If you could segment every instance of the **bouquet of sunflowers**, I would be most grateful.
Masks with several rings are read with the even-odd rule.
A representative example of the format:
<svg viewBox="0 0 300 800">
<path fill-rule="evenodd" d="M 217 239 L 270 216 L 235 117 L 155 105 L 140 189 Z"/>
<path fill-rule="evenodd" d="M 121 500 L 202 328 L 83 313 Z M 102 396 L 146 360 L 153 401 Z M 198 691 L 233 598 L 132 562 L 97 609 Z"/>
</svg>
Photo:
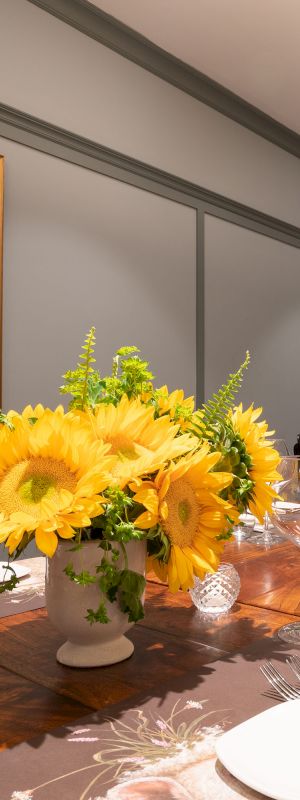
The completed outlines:
<svg viewBox="0 0 300 800">
<path fill-rule="evenodd" d="M 111 376 L 102 377 L 94 366 L 95 328 L 86 337 L 77 369 L 65 373 L 61 393 L 71 395 L 68 412 L 60 405 L 53 411 L 40 405 L 26 407 L 21 414 L 13 411 L 0 415 L 0 541 L 7 546 L 10 581 L 0 588 L 13 589 L 18 581 L 12 565 L 34 538 L 39 551 L 52 558 L 60 540 L 70 540 L 70 561 L 65 570 L 70 579 L 82 585 L 97 581 L 102 595 L 110 602 L 121 601 L 130 622 L 143 617 L 142 596 L 145 585 L 144 576 L 127 569 L 126 544 L 132 540 L 147 540 L 148 567 L 173 591 L 192 588 L 195 576 L 201 578 L 218 568 L 224 546 L 241 514 L 248 509 L 260 520 L 270 508 L 275 493 L 270 485 L 278 479 L 279 454 L 273 448 L 266 422 L 257 421 L 262 409 L 234 407 L 235 397 L 249 362 L 249 354 L 240 368 L 208 403 L 195 411 L 193 397 L 185 398 L 182 389 L 168 393 L 168 387 L 154 388 L 148 363 L 140 358 L 136 347 L 123 347 L 114 356 Z M 88 572 L 75 573 L 72 563 L 72 551 L 95 539 L 99 544 L 99 563 L 95 565 L 96 577 Z M 96 610 L 89 609 L 87 618 L 91 623 L 108 621 L 105 602 L 101 602 Z M 118 567 L 119 551 L 124 553 L 126 566 Z"/>
</svg>

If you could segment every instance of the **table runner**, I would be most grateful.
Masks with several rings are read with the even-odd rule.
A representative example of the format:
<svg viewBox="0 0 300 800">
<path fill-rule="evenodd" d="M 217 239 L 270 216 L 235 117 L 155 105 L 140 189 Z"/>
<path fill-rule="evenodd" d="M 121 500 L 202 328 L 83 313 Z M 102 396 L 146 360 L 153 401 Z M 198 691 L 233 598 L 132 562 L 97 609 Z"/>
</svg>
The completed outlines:
<svg viewBox="0 0 300 800">
<path fill-rule="evenodd" d="M 40 608 L 45 606 L 45 557 L 34 557 L 34 558 L 18 560 L 18 565 L 30 568 L 30 575 L 20 579 L 19 583 L 13 591 L 6 591 L 0 594 L 0 618 Z"/>
<path fill-rule="evenodd" d="M 292 676 L 285 662 L 287 654 L 300 652 L 289 648 L 275 639 L 260 640 L 239 655 L 230 655 L 217 662 L 202 667 L 197 689 L 181 689 L 188 684 L 187 677 L 174 680 L 163 690 L 158 681 L 156 696 L 145 699 L 145 695 L 87 716 L 70 725 L 59 728 L 15 747 L 0 754 L 1 800 L 56 800 L 61 797 L 65 800 L 168 800 L 260 800 L 264 797 L 239 783 L 216 761 L 214 746 L 220 728 L 225 730 L 277 703 L 278 699 L 259 670 L 259 663 L 269 657 L 288 678 Z M 195 686 L 193 675 L 189 685 Z M 66 682 L 69 671 L 66 667 Z"/>
</svg>

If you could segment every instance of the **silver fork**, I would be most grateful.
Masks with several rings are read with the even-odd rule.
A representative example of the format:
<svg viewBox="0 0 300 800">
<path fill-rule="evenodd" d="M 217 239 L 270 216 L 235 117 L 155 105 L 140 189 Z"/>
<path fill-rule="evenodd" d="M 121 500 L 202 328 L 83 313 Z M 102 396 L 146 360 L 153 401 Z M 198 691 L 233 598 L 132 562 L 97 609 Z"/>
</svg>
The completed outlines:
<svg viewBox="0 0 300 800">
<path fill-rule="evenodd" d="M 281 697 L 285 700 L 291 700 L 300 698 L 300 688 L 296 688 L 285 679 L 277 669 L 270 661 L 266 661 L 260 668 L 261 671 L 268 681 Z"/>
</svg>

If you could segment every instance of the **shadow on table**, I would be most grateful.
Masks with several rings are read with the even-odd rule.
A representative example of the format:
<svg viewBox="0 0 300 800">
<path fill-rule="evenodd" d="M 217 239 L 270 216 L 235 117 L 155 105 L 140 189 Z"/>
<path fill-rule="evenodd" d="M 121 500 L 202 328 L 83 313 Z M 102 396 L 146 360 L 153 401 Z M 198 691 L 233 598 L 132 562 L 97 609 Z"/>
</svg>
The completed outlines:
<svg viewBox="0 0 300 800">
<path fill-rule="evenodd" d="M 55 653 L 62 640 L 61 636 L 53 629 L 44 611 L 39 612 L 41 616 L 18 624 L 11 619 L 6 631 L 0 634 L 0 665 L 28 682 L 33 682 L 32 691 L 49 691 L 48 707 L 43 722 L 49 736 L 63 740 L 72 734 L 76 718 L 85 725 L 87 721 L 99 724 L 109 717 L 121 720 L 131 709 L 142 708 L 153 701 L 157 710 L 163 706 L 170 696 L 185 697 L 196 702 L 204 697 L 214 701 L 214 706 L 220 709 L 230 708 L 242 701 L 242 717 L 246 718 L 275 702 L 267 688 L 259 670 L 259 662 L 267 658 L 283 664 L 290 649 L 278 640 L 267 636 L 270 631 L 266 624 L 256 624 L 252 618 L 234 618 L 239 611 L 237 607 L 222 620 L 207 622 L 200 621 L 197 641 L 193 637 L 195 629 L 196 609 L 177 608 L 172 610 L 176 617 L 176 632 L 167 633 L 136 624 L 129 634 L 135 645 L 135 653 L 126 661 L 107 667 L 88 669 L 73 669 L 56 663 Z M 27 745 L 37 750 L 45 740 L 46 734 L 34 735 L 34 739 L 29 738 Z M 31 707 L 28 699 L 27 711 L 30 710 L 32 729 L 36 731 L 34 715 L 39 719 L 40 709 Z M 233 651 L 225 653 L 217 645 L 222 639 Z M 251 701 L 251 690 L 261 697 L 258 705 Z M 62 707 L 51 710 L 51 696 L 60 703 Z M 62 727 L 56 727 L 61 719 L 73 720 Z M 245 702 L 245 686 L 249 691 L 250 703 Z M 7 697 L 3 697 L 3 708 L 7 702 Z M 86 716 L 87 707 L 91 712 Z M 255 669 L 249 667 L 253 662 Z"/>
</svg>

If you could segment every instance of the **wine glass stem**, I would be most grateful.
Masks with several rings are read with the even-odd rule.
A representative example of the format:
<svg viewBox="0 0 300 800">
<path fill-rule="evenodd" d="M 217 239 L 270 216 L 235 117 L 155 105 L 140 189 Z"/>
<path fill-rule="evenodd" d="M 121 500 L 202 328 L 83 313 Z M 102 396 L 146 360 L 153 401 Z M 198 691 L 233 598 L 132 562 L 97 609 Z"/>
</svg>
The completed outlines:
<svg viewBox="0 0 300 800">
<path fill-rule="evenodd" d="M 267 544 L 268 543 L 272 541 L 272 536 L 270 532 L 270 518 L 268 512 L 265 512 L 264 517 L 264 540 Z"/>
<path fill-rule="evenodd" d="M 269 531 L 269 516 L 268 512 L 265 512 L 264 517 L 264 527 L 266 532 L 268 533 Z"/>
</svg>

